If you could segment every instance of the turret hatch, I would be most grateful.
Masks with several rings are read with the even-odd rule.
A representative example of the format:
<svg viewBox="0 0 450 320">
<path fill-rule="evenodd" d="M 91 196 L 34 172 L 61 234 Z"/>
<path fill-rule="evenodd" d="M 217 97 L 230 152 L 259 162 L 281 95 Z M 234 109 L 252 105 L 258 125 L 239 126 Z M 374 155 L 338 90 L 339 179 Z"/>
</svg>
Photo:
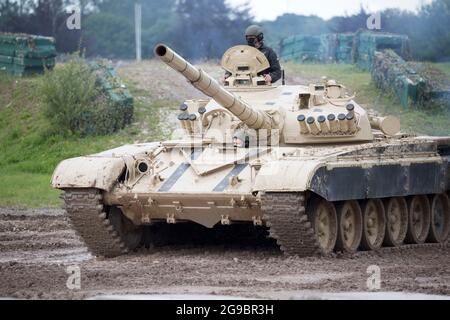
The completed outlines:
<svg viewBox="0 0 450 320">
<path fill-rule="evenodd" d="M 263 77 L 258 77 L 258 73 L 270 68 L 270 63 L 262 52 L 255 48 L 244 45 L 240 45 L 231 48 L 224 53 L 221 62 L 222 67 L 231 74 L 225 81 L 225 86 L 234 87 L 250 87 L 254 86 L 259 87 L 270 87 L 266 83 Z"/>
</svg>

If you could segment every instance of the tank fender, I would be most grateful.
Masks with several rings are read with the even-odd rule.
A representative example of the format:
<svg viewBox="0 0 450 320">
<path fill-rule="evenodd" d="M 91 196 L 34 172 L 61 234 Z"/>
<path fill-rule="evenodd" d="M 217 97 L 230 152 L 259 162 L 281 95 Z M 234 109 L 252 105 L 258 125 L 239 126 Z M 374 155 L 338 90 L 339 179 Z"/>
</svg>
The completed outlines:
<svg viewBox="0 0 450 320">
<path fill-rule="evenodd" d="M 438 194 L 446 191 L 446 182 L 447 163 L 440 158 L 435 158 L 422 159 L 414 161 L 394 161 L 382 163 L 375 163 L 369 166 L 362 166 L 355 163 L 342 166 L 325 166 L 318 168 L 311 180 L 309 190 L 313 191 L 329 201 L 336 201 L 394 197 L 427 194 Z"/>
<path fill-rule="evenodd" d="M 271 161 L 262 166 L 257 176 L 256 177 L 253 192 L 263 191 L 272 192 L 302 192 L 309 189 L 310 182 L 316 171 L 319 166 L 322 165 L 320 161 L 297 161 L 282 160 L 278 161 Z"/>
<path fill-rule="evenodd" d="M 126 167 L 125 158 L 130 156 L 135 157 L 146 156 L 161 147 L 161 143 L 157 142 L 147 143 L 130 145 L 126 145 L 89 156 L 68 159 L 61 162 L 54 171 L 51 182 L 52 187 L 59 189 L 70 188 L 97 188 L 106 191 L 110 191 L 118 178 Z"/>
<path fill-rule="evenodd" d="M 438 194 L 444 192 L 448 189 L 448 162 L 438 157 L 413 161 L 393 161 L 382 163 L 375 162 L 370 165 L 363 166 L 358 162 L 339 165 L 313 161 L 280 161 L 269 163 L 262 167 L 256 179 L 253 192 L 263 191 L 274 192 L 298 192 L 311 191 L 330 201 L 354 200 L 372 198 L 382 198 L 423 194 Z"/>
<path fill-rule="evenodd" d="M 97 188 L 106 191 L 110 191 L 117 179 L 123 171 L 125 167 L 125 163 L 122 158 L 92 157 L 82 157 L 74 158 L 62 161 L 57 167 L 53 174 L 51 183 L 54 188 L 62 189 L 67 188 Z"/>
</svg>

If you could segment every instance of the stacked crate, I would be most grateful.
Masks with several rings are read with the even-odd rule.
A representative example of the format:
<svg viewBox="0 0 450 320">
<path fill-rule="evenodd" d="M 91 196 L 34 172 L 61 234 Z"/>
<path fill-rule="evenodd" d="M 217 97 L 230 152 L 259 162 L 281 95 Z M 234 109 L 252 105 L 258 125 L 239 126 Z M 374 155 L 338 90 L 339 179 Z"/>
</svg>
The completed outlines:
<svg viewBox="0 0 450 320">
<path fill-rule="evenodd" d="M 354 34 L 352 33 L 344 33 L 340 34 L 336 34 L 336 44 L 335 57 L 335 61 L 339 63 L 350 64 L 352 63 L 352 55 L 354 43 Z"/>
<path fill-rule="evenodd" d="M 52 69 L 55 65 L 55 59 L 56 55 L 55 42 L 53 38 L 30 35 L 22 34 L 18 34 L 0 33 L 0 69 L 14 75 L 23 76 L 38 73 L 43 73 L 45 69 Z"/>
<path fill-rule="evenodd" d="M 311 61 L 325 63 L 353 63 L 365 70 L 370 70 L 374 81 L 378 87 L 385 91 L 393 92 L 405 108 L 418 105 L 423 108 L 429 108 L 435 105 L 450 109 L 450 80 L 437 69 L 426 63 L 411 62 L 405 61 L 410 58 L 409 40 L 407 36 L 387 33 L 364 31 L 359 31 L 355 33 L 327 34 L 319 36 L 307 36 L 299 35 L 290 37 L 284 40 L 281 45 L 281 59 L 292 60 L 299 62 Z"/>
<path fill-rule="evenodd" d="M 322 57 L 321 50 L 322 43 L 321 36 L 303 35 L 298 35 L 289 37 L 283 40 L 281 47 L 281 57 L 285 60 L 291 60 L 299 62 L 318 62 L 322 61 Z"/>
<path fill-rule="evenodd" d="M 382 51 L 386 49 L 390 49 L 396 52 L 400 56 L 406 59 L 409 59 L 409 40 L 407 36 L 394 34 L 375 32 L 357 32 L 354 39 L 353 61 L 358 64 L 359 67 L 365 70 L 371 70 L 373 63 L 374 56 L 376 51 Z"/>
<path fill-rule="evenodd" d="M 409 57 L 409 41 L 407 36 L 375 32 L 358 32 L 352 33 L 326 34 L 319 36 L 298 35 L 289 37 L 281 41 L 281 58 L 285 60 L 292 60 L 300 62 L 343 63 L 356 63 L 362 68 L 369 71 L 372 65 L 375 50 L 392 49 L 405 58 Z"/>
<path fill-rule="evenodd" d="M 338 39 L 338 35 L 336 34 L 324 34 L 320 36 L 321 40 L 321 45 L 319 49 L 320 59 L 322 63 L 332 63 L 336 61 L 336 54 Z"/>
</svg>

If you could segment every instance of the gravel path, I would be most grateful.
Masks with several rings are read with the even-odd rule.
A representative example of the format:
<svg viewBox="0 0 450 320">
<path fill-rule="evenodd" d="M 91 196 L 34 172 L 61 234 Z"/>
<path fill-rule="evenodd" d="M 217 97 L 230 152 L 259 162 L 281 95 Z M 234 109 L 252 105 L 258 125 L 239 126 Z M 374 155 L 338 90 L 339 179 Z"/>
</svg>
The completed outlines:
<svg viewBox="0 0 450 320">
<path fill-rule="evenodd" d="M 208 98 L 196 89 L 182 76 L 174 70 L 158 60 L 147 60 L 140 63 L 128 63 L 118 66 L 118 72 L 120 76 L 129 80 L 140 90 L 144 92 L 154 100 L 159 100 L 181 102 L 187 99 L 203 99 Z M 218 62 L 195 63 L 195 67 L 200 67 L 217 80 L 219 80 L 223 77 L 224 73 Z"/>
</svg>

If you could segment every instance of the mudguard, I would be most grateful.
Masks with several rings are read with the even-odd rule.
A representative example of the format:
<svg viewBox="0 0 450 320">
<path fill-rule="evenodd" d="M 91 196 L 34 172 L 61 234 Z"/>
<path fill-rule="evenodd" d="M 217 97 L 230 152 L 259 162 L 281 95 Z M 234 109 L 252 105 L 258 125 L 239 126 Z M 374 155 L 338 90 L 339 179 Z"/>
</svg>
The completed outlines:
<svg viewBox="0 0 450 320">
<path fill-rule="evenodd" d="M 385 198 L 395 196 L 406 196 L 422 194 L 438 194 L 444 192 L 448 189 L 448 175 L 449 165 L 447 158 L 436 156 L 422 159 L 405 159 L 394 161 L 365 161 L 364 165 L 356 161 L 350 161 L 346 163 L 340 163 L 313 161 L 278 161 L 267 164 L 261 168 L 260 173 L 256 178 L 253 192 L 265 191 L 270 192 L 298 192 L 311 191 L 330 201 L 357 200 L 371 198 Z"/>
<path fill-rule="evenodd" d="M 121 158 L 111 158 L 93 157 L 84 157 L 74 158 L 62 161 L 57 167 L 52 178 L 52 186 L 59 189 L 72 188 L 95 188 L 108 191 L 112 188 L 115 182 L 125 168 L 125 161 Z"/>
<path fill-rule="evenodd" d="M 309 161 L 287 160 L 281 160 L 277 161 L 271 161 L 261 167 L 259 173 L 256 177 L 253 192 L 265 191 L 270 192 L 300 192 L 308 190 L 312 178 L 317 169 L 321 165 L 321 161 Z"/>
<path fill-rule="evenodd" d="M 74 158 L 62 161 L 57 167 L 53 174 L 51 183 L 52 187 L 60 189 L 71 188 L 96 188 L 106 191 L 110 191 L 118 178 L 126 167 L 125 161 L 123 157 L 136 157 L 150 153 L 157 148 L 161 144 L 157 143 L 152 143 L 132 145 L 127 145 L 90 156 Z"/>
</svg>

